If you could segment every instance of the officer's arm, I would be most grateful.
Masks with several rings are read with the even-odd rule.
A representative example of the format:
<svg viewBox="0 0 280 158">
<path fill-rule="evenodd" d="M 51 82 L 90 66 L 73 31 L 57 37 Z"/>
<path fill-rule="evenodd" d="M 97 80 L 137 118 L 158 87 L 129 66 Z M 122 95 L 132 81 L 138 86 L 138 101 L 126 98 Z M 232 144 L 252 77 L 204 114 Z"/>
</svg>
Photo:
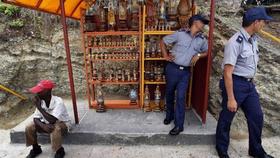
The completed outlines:
<svg viewBox="0 0 280 158">
<path fill-rule="evenodd" d="M 232 77 L 235 65 L 236 65 L 237 59 L 241 51 L 240 48 L 241 45 L 240 45 L 242 41 L 240 43 L 239 40 L 235 41 L 231 39 L 226 45 L 225 47 L 223 64 L 224 66 L 224 76 L 225 86 L 227 94 L 228 100 L 227 104 L 228 110 L 232 112 L 236 112 L 238 107 L 237 104 L 236 100 L 234 96 L 233 85 L 233 81 Z"/>
<path fill-rule="evenodd" d="M 227 65 L 224 65 L 224 78 L 226 90 L 228 98 L 228 100 L 235 100 L 233 90 L 233 83 L 232 76 L 234 68 L 234 66 L 229 64 L 225 64 Z"/>
<path fill-rule="evenodd" d="M 202 39 L 203 37 L 203 42 L 201 46 L 201 53 L 200 51 L 199 55 L 200 53 L 199 58 L 203 58 L 207 57 L 208 49 L 208 41 L 203 35 Z M 198 54 L 197 55 L 198 57 Z"/>
<path fill-rule="evenodd" d="M 177 42 L 178 40 L 178 36 L 179 32 L 177 31 L 172 34 L 168 35 L 164 37 L 163 38 L 160 43 L 162 54 L 162 55 L 166 60 L 171 61 L 172 61 L 174 57 L 170 54 L 169 54 L 167 50 L 166 45 L 171 45 Z"/>
<path fill-rule="evenodd" d="M 163 40 L 162 39 L 160 43 L 162 54 L 162 56 L 169 61 L 170 61 L 168 52 L 167 51 L 166 45 L 165 44 Z"/>
</svg>

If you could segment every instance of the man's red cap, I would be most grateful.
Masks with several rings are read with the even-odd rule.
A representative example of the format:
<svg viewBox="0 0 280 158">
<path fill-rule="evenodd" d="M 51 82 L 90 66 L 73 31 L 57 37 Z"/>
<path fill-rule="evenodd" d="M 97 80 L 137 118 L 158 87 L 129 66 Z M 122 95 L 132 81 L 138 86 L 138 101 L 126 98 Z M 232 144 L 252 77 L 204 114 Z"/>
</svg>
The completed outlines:
<svg viewBox="0 0 280 158">
<path fill-rule="evenodd" d="M 53 81 L 49 80 L 41 80 L 37 85 L 29 89 L 30 92 L 34 94 L 35 94 L 47 89 L 48 90 L 49 90 L 55 87 L 55 85 Z"/>
</svg>

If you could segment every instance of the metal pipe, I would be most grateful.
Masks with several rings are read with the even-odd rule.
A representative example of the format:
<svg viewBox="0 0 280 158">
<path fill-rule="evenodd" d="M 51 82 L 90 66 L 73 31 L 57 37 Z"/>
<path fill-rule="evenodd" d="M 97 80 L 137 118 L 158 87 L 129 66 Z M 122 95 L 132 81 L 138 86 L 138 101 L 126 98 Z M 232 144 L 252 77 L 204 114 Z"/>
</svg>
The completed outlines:
<svg viewBox="0 0 280 158">
<path fill-rule="evenodd" d="M 190 109 L 191 107 L 192 92 L 192 89 L 193 85 L 192 87 L 193 83 L 194 71 L 194 66 L 191 66 L 191 74 L 189 84 L 188 96 L 188 100 L 187 109 Z"/>
<path fill-rule="evenodd" d="M 78 114 L 77 109 L 76 98 L 74 85 L 73 76 L 72 68 L 71 57 L 69 43 L 67 27 L 66 20 L 64 4 L 64 0 L 60 0 L 61 12 L 61 21 L 63 26 L 64 40 L 66 52 L 66 56 L 68 69 L 68 73 L 70 85 L 71 94 L 72 98 L 73 109 L 74 113 L 75 123 L 78 124 L 79 122 Z"/>
<path fill-rule="evenodd" d="M 262 30 L 259 32 L 266 36 L 279 43 L 280 43 L 280 39 L 269 33 L 263 30 Z"/>
<path fill-rule="evenodd" d="M 10 93 L 18 97 L 23 100 L 26 100 L 27 98 L 12 90 L 2 85 L 0 85 L 0 89 L 2 89 L 2 90 Z"/>
<path fill-rule="evenodd" d="M 204 124 L 206 123 L 206 114 L 208 106 L 208 102 L 209 86 L 210 77 L 212 61 L 212 47 L 213 49 L 214 28 L 215 18 L 214 20 L 215 14 L 215 0 L 211 0 L 210 9 L 210 17 L 209 32 L 208 49 L 207 61 L 206 78 L 205 83 L 206 81 L 205 87 L 204 98 L 204 102 L 203 107 L 204 107 L 203 111 L 204 113 L 203 115 L 205 118 L 202 118 L 202 123 Z"/>
</svg>

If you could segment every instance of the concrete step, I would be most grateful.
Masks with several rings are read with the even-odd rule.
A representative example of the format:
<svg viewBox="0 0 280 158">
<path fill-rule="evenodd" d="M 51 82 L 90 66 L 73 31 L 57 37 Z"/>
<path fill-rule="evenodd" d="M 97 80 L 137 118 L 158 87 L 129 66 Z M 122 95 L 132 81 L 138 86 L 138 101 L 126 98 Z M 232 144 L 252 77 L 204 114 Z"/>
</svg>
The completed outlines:
<svg viewBox="0 0 280 158">
<path fill-rule="evenodd" d="M 146 113 L 139 110 L 109 110 L 105 113 L 96 113 L 95 110 L 84 108 L 85 109 L 78 108 L 81 119 L 79 125 L 73 125 L 68 134 L 64 138 L 64 144 L 91 144 L 114 145 L 138 145 L 142 144 L 149 145 L 187 145 L 210 144 L 215 144 L 215 137 L 216 121 L 211 114 L 207 113 L 207 120 L 206 124 L 202 124 L 194 112 L 191 110 L 186 111 L 185 130 L 177 136 L 171 136 L 167 133 L 174 127 L 173 122 L 169 125 L 164 125 L 163 121 L 165 114 L 162 112 L 158 113 L 152 112 Z M 11 138 L 11 143 L 25 143 L 25 137 L 24 133 L 25 127 L 32 119 L 32 115 L 26 120 L 24 121 L 12 130 L 10 134 Z M 49 136 L 45 134 L 38 135 L 39 143 L 49 143 Z M 70 113 L 71 115 L 71 108 L 69 108 Z"/>
</svg>

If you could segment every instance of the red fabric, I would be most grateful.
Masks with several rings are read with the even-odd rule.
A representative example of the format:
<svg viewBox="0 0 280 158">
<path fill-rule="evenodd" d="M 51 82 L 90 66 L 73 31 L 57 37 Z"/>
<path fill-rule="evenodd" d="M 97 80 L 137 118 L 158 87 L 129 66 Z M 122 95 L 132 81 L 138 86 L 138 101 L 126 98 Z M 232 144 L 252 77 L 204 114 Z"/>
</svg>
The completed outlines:
<svg viewBox="0 0 280 158">
<path fill-rule="evenodd" d="M 53 81 L 49 80 L 41 80 L 37 85 L 29 89 L 30 92 L 35 94 L 40 92 L 46 89 L 51 89 L 55 87 L 55 85 Z"/>
</svg>

